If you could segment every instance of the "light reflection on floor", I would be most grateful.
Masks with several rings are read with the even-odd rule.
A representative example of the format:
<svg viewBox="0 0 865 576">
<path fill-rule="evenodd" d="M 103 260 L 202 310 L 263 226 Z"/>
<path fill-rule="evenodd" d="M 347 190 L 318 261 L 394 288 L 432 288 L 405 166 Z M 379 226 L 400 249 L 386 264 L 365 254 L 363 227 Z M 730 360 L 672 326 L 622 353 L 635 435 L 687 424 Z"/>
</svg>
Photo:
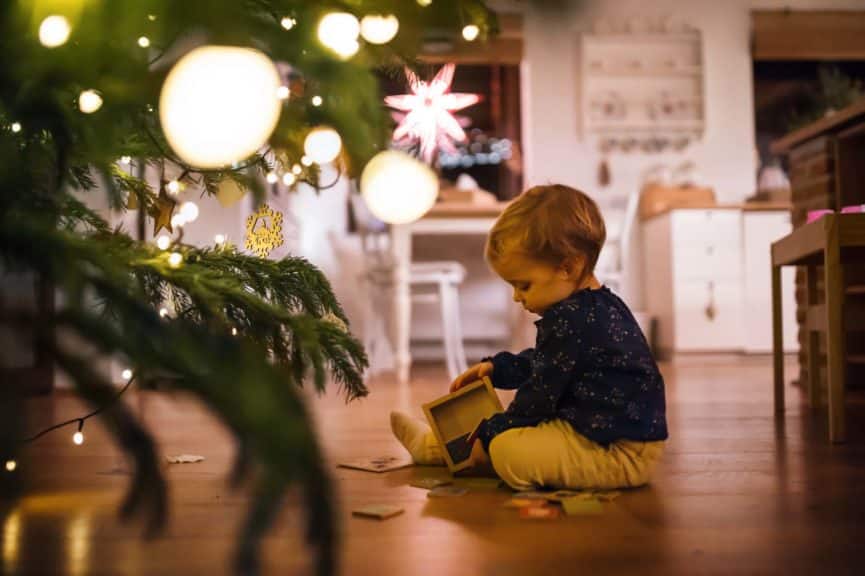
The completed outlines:
<svg viewBox="0 0 865 576">
<path fill-rule="evenodd" d="M 93 543 L 93 520 L 97 514 L 112 510 L 116 505 L 116 495 L 91 491 L 69 491 L 28 495 L 21 499 L 3 520 L 2 565 L 4 574 L 16 573 L 21 570 L 22 546 L 36 534 L 49 537 L 39 539 L 42 546 L 49 548 L 57 545 L 58 551 L 38 550 L 38 554 L 51 554 L 55 559 L 62 558 L 68 574 L 75 576 L 91 573 L 91 547 Z"/>
</svg>

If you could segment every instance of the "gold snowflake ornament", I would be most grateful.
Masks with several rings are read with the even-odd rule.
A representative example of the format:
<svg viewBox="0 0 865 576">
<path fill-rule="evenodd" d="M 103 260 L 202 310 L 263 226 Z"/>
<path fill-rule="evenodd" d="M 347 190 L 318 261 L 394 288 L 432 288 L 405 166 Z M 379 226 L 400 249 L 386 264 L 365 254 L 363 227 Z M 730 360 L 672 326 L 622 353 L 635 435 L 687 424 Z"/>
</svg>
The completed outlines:
<svg viewBox="0 0 865 576">
<path fill-rule="evenodd" d="M 284 241 L 282 229 L 283 214 L 265 204 L 260 207 L 258 211 L 248 216 L 246 222 L 246 231 L 245 248 L 260 257 L 265 258 L 275 249 L 283 245 Z"/>
</svg>

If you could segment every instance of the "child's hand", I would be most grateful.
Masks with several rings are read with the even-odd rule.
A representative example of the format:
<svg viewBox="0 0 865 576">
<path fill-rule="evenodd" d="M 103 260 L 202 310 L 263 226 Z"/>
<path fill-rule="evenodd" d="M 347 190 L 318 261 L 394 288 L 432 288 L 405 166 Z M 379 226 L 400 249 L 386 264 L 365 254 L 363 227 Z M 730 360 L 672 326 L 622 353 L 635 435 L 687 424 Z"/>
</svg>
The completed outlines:
<svg viewBox="0 0 865 576">
<path fill-rule="evenodd" d="M 486 362 L 482 362 L 474 365 L 460 375 L 451 383 L 449 391 L 452 393 L 456 391 L 465 385 L 480 379 L 486 376 L 491 376 L 493 371 L 493 363 L 488 361 Z"/>
</svg>

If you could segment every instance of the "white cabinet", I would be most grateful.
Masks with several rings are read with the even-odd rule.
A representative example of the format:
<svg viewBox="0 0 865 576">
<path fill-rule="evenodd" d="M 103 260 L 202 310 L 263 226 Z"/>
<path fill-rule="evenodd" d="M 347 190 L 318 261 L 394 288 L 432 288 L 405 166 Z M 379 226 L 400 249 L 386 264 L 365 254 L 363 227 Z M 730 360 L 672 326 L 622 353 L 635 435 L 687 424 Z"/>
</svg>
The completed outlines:
<svg viewBox="0 0 865 576">
<path fill-rule="evenodd" d="M 771 295 L 769 258 L 771 242 L 790 231 L 788 212 L 750 212 L 732 208 L 728 209 L 677 209 L 643 222 L 643 246 L 647 311 L 657 318 L 658 349 L 663 353 L 684 352 L 767 352 L 771 350 Z M 785 336 L 785 348 L 795 349 L 795 307 L 793 303 L 793 277 L 784 277 L 784 301 L 785 325 L 792 327 Z"/>
<path fill-rule="evenodd" d="M 790 214 L 786 212 L 743 212 L 743 232 L 747 249 L 744 254 L 745 290 L 744 313 L 745 331 L 744 350 L 750 353 L 768 353 L 772 351 L 771 284 L 771 260 L 770 251 L 763 248 L 770 246 L 772 242 L 790 233 L 792 229 Z M 796 268 L 792 267 L 782 267 L 782 282 L 783 338 L 785 351 L 794 352 L 798 350 L 798 326 L 796 320 L 795 279 Z"/>
</svg>

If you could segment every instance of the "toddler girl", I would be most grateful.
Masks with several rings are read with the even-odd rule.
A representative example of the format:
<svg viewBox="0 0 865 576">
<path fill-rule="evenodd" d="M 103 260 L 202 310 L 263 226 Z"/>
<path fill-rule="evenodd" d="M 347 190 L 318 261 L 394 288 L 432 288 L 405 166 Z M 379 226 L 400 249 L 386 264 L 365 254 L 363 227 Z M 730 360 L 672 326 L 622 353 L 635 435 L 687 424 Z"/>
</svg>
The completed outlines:
<svg viewBox="0 0 865 576">
<path fill-rule="evenodd" d="M 596 280 L 593 270 L 607 233 L 597 205 L 586 194 L 562 184 L 532 187 L 509 205 L 492 228 L 486 244 L 486 257 L 493 270 L 513 287 L 513 299 L 538 316 L 536 346 L 516 354 L 502 352 L 471 367 L 451 384 L 451 392 L 483 376 L 489 376 L 496 388 L 518 390 L 507 410 L 483 422 L 472 450 L 472 462 L 478 466 L 490 464 L 499 477 L 517 491 L 539 488 L 572 489 L 629 487 L 645 484 L 662 453 L 667 436 L 664 383 L 641 330 L 624 302 Z M 396 411 L 390 415 L 393 432 L 418 464 L 444 464 L 437 442 L 426 424 Z"/>
</svg>

